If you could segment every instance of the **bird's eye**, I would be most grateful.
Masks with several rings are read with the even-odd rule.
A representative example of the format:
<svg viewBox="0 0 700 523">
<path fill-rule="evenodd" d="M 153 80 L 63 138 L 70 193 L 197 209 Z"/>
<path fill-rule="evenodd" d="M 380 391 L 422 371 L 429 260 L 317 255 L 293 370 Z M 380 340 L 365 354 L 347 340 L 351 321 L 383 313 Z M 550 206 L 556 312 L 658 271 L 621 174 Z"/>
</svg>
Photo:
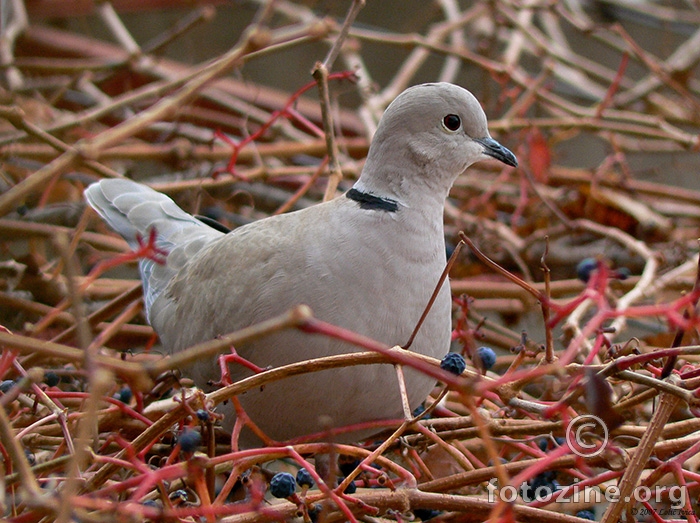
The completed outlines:
<svg viewBox="0 0 700 523">
<path fill-rule="evenodd" d="M 456 131 L 460 128 L 461 124 L 461 120 L 459 116 L 454 114 L 449 114 L 443 118 L 443 123 L 446 128 L 451 131 Z"/>
</svg>

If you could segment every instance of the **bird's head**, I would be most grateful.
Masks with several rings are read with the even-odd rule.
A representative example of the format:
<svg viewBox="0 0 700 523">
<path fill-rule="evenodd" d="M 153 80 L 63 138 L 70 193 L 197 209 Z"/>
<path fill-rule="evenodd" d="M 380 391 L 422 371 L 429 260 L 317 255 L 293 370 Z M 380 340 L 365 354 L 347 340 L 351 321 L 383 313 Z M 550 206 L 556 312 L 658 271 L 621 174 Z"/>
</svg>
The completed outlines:
<svg viewBox="0 0 700 523">
<path fill-rule="evenodd" d="M 448 83 L 433 83 L 414 86 L 401 93 L 389 106 L 382 117 L 372 143 L 359 185 L 381 196 L 392 197 L 401 200 L 414 190 L 429 191 L 444 200 L 454 180 L 471 165 L 480 160 L 493 158 L 511 166 L 517 166 L 517 160 L 514 154 L 491 137 L 488 130 L 486 116 L 477 99 L 467 89 Z"/>
</svg>

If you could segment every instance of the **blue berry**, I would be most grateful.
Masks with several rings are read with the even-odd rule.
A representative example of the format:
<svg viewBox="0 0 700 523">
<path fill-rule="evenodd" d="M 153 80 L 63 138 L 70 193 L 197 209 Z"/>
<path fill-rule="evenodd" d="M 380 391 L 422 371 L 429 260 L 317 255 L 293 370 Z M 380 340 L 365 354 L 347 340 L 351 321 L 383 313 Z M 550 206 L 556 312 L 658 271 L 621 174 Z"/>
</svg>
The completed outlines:
<svg viewBox="0 0 700 523">
<path fill-rule="evenodd" d="M 445 243 L 446 259 L 448 260 L 450 259 L 454 252 L 455 248 L 455 244 L 449 241 L 447 239 Z"/>
<path fill-rule="evenodd" d="M 179 441 L 180 445 L 182 451 L 186 453 L 191 453 L 195 451 L 197 447 L 201 444 L 201 437 L 200 433 L 194 430 L 186 429 L 182 431 L 179 437 Z"/>
<path fill-rule="evenodd" d="M 438 516 L 442 513 L 438 510 L 430 509 L 414 509 L 413 512 L 414 516 L 418 518 L 422 521 L 426 521 Z"/>
<path fill-rule="evenodd" d="M 277 498 L 287 498 L 291 496 L 295 493 L 296 483 L 294 476 L 292 474 L 285 472 L 281 472 L 274 475 L 270 482 L 270 491 L 273 496 Z"/>
<path fill-rule="evenodd" d="M 350 495 L 355 493 L 357 488 L 355 481 L 353 479 L 348 485 L 344 491 L 344 493 Z"/>
<path fill-rule="evenodd" d="M 563 445 L 565 441 L 565 438 L 559 437 L 555 437 L 553 443 L 551 438 L 543 438 L 539 440 L 538 445 L 540 449 L 545 453 L 550 447 L 559 446 Z"/>
<path fill-rule="evenodd" d="M 631 274 L 631 272 L 629 268 L 625 267 L 618 267 L 614 272 L 614 277 L 619 280 L 626 280 Z"/>
<path fill-rule="evenodd" d="M 586 509 L 587 510 L 582 510 L 576 513 L 576 517 L 592 521 L 596 521 L 596 518 L 594 513 L 590 510 Z"/>
<path fill-rule="evenodd" d="M 170 493 L 168 497 L 170 501 L 178 505 L 188 502 L 188 495 L 187 491 L 183 489 L 179 489 Z"/>
<path fill-rule="evenodd" d="M 556 470 L 552 471 L 545 471 L 536 476 L 532 481 L 531 484 L 536 487 L 536 486 L 548 484 L 552 483 L 555 479 L 557 475 L 557 471 Z"/>
<path fill-rule="evenodd" d="M 592 272 L 598 269 L 598 261 L 594 258 L 585 258 L 577 264 L 576 273 L 578 278 L 586 284 L 590 278 Z"/>
<path fill-rule="evenodd" d="M 120 401 L 125 404 L 129 404 L 133 396 L 132 390 L 128 386 L 124 386 L 117 394 L 115 394 L 114 398 Z"/>
<path fill-rule="evenodd" d="M 341 456 L 339 459 L 338 466 L 341 472 L 345 476 L 347 476 L 355 470 L 360 463 L 360 460 L 347 456 Z"/>
<path fill-rule="evenodd" d="M 196 415 L 199 421 L 204 422 L 208 422 L 210 419 L 210 415 L 208 411 L 204 409 L 199 409 L 196 411 Z"/>
<path fill-rule="evenodd" d="M 316 523 L 317 522 L 322 511 L 322 505 L 317 503 L 308 508 L 308 514 L 310 519 L 312 523 Z"/>
<path fill-rule="evenodd" d="M 461 375 L 466 368 L 466 363 L 462 355 L 458 353 L 453 352 L 449 352 L 442 360 L 440 366 L 443 370 L 447 371 L 456 375 Z"/>
<path fill-rule="evenodd" d="M 476 354 L 480 361 L 481 365 L 484 370 L 488 370 L 492 368 L 496 361 L 496 355 L 493 349 L 489 347 L 483 346 L 476 349 Z"/>
<path fill-rule="evenodd" d="M 300 468 L 297 472 L 296 479 L 296 483 L 301 487 L 307 487 L 312 488 L 315 484 L 313 479 L 311 475 L 306 468 Z"/>
<path fill-rule="evenodd" d="M 44 381 L 48 387 L 53 387 L 57 386 L 60 381 L 60 379 L 58 375 L 54 372 L 49 371 L 44 374 Z"/>
<path fill-rule="evenodd" d="M 555 492 L 560 488 L 559 484 L 556 480 L 557 471 L 545 471 L 536 476 L 521 488 L 521 496 L 524 501 L 528 503 L 536 500 L 538 496 L 542 499 L 553 494 Z"/>
<path fill-rule="evenodd" d="M 425 406 L 422 404 L 421 404 L 413 410 L 412 415 L 414 417 L 420 416 L 425 410 Z"/>
<path fill-rule="evenodd" d="M 15 385 L 15 381 L 13 380 L 5 380 L 1 382 L 0 383 L 0 392 L 5 393 L 6 393 Z"/>
</svg>

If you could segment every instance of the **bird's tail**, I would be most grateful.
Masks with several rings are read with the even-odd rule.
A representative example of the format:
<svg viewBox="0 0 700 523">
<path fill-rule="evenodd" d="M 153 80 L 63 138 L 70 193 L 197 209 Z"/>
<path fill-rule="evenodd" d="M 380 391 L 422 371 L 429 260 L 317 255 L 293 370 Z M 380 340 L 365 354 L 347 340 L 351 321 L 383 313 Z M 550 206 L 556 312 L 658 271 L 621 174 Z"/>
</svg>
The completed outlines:
<svg viewBox="0 0 700 523">
<path fill-rule="evenodd" d="M 206 225 L 181 209 L 167 196 L 148 187 L 127 179 L 105 179 L 88 187 L 85 191 L 85 196 L 88 202 L 102 218 L 134 248 L 138 247 L 138 237 L 147 238 L 154 228 L 156 232 L 156 246 L 168 253 L 166 265 L 160 265 L 150 259 L 142 259 L 139 265 L 144 287 L 144 297 L 147 315 L 153 303 L 161 294 L 175 274 L 206 244 L 222 236 L 222 233 Z"/>
<path fill-rule="evenodd" d="M 127 179 L 105 179 L 88 187 L 85 191 L 85 196 L 88 202 L 103 219 L 133 247 L 137 246 L 137 235 L 147 236 L 152 228 L 156 229 L 160 239 L 172 245 L 176 245 L 181 237 L 189 237 L 193 230 L 202 231 L 210 228 L 178 207 L 169 197 L 146 186 Z"/>
</svg>

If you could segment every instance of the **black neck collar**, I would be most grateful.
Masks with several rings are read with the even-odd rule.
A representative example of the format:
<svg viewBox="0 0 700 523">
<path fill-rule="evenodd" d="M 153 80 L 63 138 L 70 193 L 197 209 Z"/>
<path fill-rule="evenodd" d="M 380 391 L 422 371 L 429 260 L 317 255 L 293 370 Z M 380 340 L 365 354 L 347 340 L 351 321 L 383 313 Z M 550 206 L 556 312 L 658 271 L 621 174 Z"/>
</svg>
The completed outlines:
<svg viewBox="0 0 700 523">
<path fill-rule="evenodd" d="M 360 208 L 368 210 L 377 210 L 394 213 L 398 211 L 398 204 L 395 200 L 380 197 L 367 193 L 362 192 L 352 187 L 346 194 L 348 198 L 359 203 Z"/>
</svg>

